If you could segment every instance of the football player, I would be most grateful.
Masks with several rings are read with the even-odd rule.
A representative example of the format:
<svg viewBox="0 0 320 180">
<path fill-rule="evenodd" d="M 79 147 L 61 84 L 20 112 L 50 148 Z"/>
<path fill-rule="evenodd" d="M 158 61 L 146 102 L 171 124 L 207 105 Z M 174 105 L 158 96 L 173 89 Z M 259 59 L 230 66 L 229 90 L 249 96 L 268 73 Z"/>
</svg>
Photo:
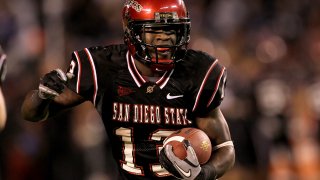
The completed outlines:
<svg viewBox="0 0 320 180">
<path fill-rule="evenodd" d="M 7 115 L 6 108 L 5 100 L 2 91 L 2 84 L 5 78 L 6 72 L 6 55 L 0 45 L 0 131 L 4 129 L 6 123 L 6 119 Z"/>
<path fill-rule="evenodd" d="M 26 97 L 22 107 L 22 112 L 25 119 L 31 121 L 38 121 L 46 119 L 54 115 L 60 110 L 77 105 L 86 101 L 91 101 L 101 116 L 112 145 L 113 156 L 119 167 L 121 179 L 215 179 L 221 176 L 234 165 L 235 158 L 234 149 L 227 123 L 219 108 L 220 104 L 224 97 L 224 92 L 226 81 L 226 69 L 214 58 L 203 52 L 192 50 L 187 48 L 190 37 L 190 29 L 191 23 L 183 0 L 126 0 L 123 9 L 124 44 L 85 48 L 82 50 L 73 52 L 69 67 L 66 73 L 59 68 L 46 74 L 41 78 L 38 89 L 31 91 Z M 211 158 L 206 164 L 200 165 L 192 147 L 185 141 L 188 157 L 182 161 L 174 155 L 169 145 L 162 149 L 163 140 L 173 132 L 184 127 L 196 127 L 207 133 L 214 145 Z"/>
</svg>

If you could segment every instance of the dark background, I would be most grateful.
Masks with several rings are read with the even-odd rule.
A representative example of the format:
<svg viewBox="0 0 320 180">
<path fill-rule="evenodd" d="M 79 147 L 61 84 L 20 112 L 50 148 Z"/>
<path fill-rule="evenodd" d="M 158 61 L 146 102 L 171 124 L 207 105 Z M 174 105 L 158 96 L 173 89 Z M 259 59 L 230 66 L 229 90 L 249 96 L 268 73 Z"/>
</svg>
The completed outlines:
<svg viewBox="0 0 320 180">
<path fill-rule="evenodd" d="M 185 0 L 192 19 L 192 32 L 190 48 L 206 51 L 217 58 L 228 68 L 228 78 L 226 96 L 221 107 L 228 121 L 235 146 L 237 161 L 235 167 L 219 180 L 253 180 L 257 179 L 276 180 L 313 180 L 320 179 L 320 165 L 319 148 L 320 132 L 319 128 L 320 104 L 320 0 Z M 108 141 L 98 115 L 92 108 L 91 104 L 87 103 L 61 114 L 54 119 L 39 123 L 32 123 L 23 120 L 20 114 L 21 103 L 28 90 L 36 89 L 40 78 L 44 73 L 58 67 L 65 68 L 73 50 L 77 50 L 90 46 L 123 43 L 122 35 L 121 12 L 123 1 L 115 0 L 0 0 L 0 42 L 8 55 L 8 75 L 3 87 L 8 113 L 7 127 L 0 135 L 0 160 L 2 180 L 65 180 L 77 179 L 93 180 L 112 179 L 114 172 L 114 165 L 110 158 Z"/>
</svg>

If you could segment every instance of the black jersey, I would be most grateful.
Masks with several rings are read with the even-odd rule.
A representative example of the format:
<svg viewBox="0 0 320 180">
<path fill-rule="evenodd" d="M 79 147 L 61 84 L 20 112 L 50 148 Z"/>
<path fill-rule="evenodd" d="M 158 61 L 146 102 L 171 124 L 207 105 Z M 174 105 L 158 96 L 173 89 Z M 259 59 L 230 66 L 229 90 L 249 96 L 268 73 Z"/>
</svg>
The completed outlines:
<svg viewBox="0 0 320 180">
<path fill-rule="evenodd" d="M 83 50 L 74 52 L 72 58 L 68 72 L 68 76 L 73 76 L 68 85 L 71 89 L 93 103 L 101 116 L 110 139 L 113 151 L 113 155 L 119 166 L 122 174 L 128 179 L 154 179 L 159 178 L 168 179 L 172 178 L 164 168 L 162 168 L 158 161 L 158 156 L 161 149 L 163 140 L 174 131 L 186 127 L 195 127 L 195 118 L 203 116 L 220 104 L 224 96 L 224 91 L 226 80 L 226 71 L 224 67 L 218 63 L 218 60 L 213 58 L 202 52 L 192 50 L 188 50 L 185 60 L 176 64 L 174 69 L 166 72 L 158 80 L 149 81 L 147 77 L 142 76 L 136 68 L 133 57 L 129 53 L 125 45 L 110 45 L 112 46 L 87 48 Z"/>
</svg>

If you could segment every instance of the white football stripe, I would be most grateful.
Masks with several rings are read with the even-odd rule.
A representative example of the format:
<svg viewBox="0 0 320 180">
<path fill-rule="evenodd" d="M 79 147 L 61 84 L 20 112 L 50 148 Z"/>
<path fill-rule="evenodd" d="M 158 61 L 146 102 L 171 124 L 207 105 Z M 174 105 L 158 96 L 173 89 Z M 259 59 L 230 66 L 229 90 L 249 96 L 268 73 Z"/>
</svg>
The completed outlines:
<svg viewBox="0 0 320 180">
<path fill-rule="evenodd" d="M 181 142 L 185 139 L 183 136 L 173 136 L 169 138 L 164 141 L 164 146 L 168 143 L 172 141 L 176 141 Z"/>
</svg>

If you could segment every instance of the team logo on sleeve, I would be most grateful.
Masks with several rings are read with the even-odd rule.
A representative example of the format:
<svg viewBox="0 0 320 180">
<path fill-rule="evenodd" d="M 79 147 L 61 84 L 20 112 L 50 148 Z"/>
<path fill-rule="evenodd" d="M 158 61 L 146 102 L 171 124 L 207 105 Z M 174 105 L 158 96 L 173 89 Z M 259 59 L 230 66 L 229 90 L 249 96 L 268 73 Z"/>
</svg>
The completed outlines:
<svg viewBox="0 0 320 180">
<path fill-rule="evenodd" d="M 136 92 L 130 88 L 122 86 L 118 86 L 118 87 L 117 91 L 119 96 L 126 96 L 130 94 Z"/>
</svg>

